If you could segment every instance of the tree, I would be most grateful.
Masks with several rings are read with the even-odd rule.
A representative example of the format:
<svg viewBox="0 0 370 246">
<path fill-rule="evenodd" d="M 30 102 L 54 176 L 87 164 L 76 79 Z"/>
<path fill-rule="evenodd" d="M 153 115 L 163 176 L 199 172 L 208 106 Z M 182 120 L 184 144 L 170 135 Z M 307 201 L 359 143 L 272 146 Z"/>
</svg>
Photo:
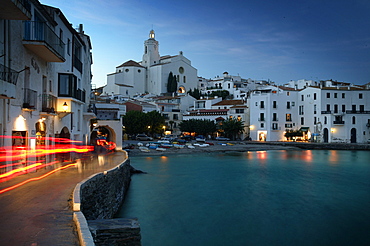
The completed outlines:
<svg viewBox="0 0 370 246">
<path fill-rule="evenodd" d="M 167 92 L 172 93 L 177 91 L 177 82 L 176 75 L 175 77 L 171 71 L 169 74 L 169 75 L 167 83 Z"/>
<path fill-rule="evenodd" d="M 235 140 L 236 136 L 244 131 L 244 122 L 242 121 L 238 121 L 238 120 L 234 118 L 230 118 L 227 120 L 223 121 L 222 126 L 221 124 L 221 129 L 225 132 L 226 136 L 233 140 Z"/>
<path fill-rule="evenodd" d="M 125 128 L 126 133 L 129 134 L 133 134 L 142 133 L 146 131 L 147 129 L 147 115 L 144 113 L 140 111 L 130 111 L 126 113 L 123 118 L 123 124 Z"/>
<path fill-rule="evenodd" d="M 218 90 L 216 91 L 212 91 L 210 95 L 208 95 L 212 97 L 219 96 L 217 97 L 222 97 L 223 101 L 224 100 L 230 95 L 229 91 L 225 90 Z"/>
<path fill-rule="evenodd" d="M 170 71 L 167 83 L 167 92 L 170 92 L 171 90 L 171 86 L 173 85 L 171 85 L 173 78 L 173 73 L 171 72 Z"/>
<path fill-rule="evenodd" d="M 214 122 L 214 121 L 206 119 L 189 119 L 191 120 L 186 120 L 182 121 L 179 125 L 180 130 L 183 132 L 194 132 L 198 135 L 206 135 L 214 133 L 216 130 L 216 125 Z"/>
<path fill-rule="evenodd" d="M 173 130 L 173 127 L 174 121 L 170 120 L 168 123 L 170 124 L 170 130 Z"/>
<path fill-rule="evenodd" d="M 163 116 L 157 111 L 153 111 L 146 113 L 145 113 L 138 111 L 130 111 L 126 113 L 126 114 L 123 118 L 123 124 L 125 128 L 126 133 L 131 134 L 136 134 L 140 133 L 149 132 L 150 134 L 161 133 L 162 133 L 163 129 L 163 125 L 165 124 L 165 120 Z"/>
<path fill-rule="evenodd" d="M 188 94 L 193 97 L 199 100 L 201 96 L 201 94 L 199 90 L 200 89 L 195 88 L 194 88 L 193 92 L 192 90 L 189 90 Z"/>
<path fill-rule="evenodd" d="M 165 120 L 163 116 L 157 111 L 151 111 L 147 113 L 146 112 L 147 118 L 147 126 L 150 126 L 149 131 L 151 134 L 162 133 L 163 129 L 163 125 L 165 124 Z"/>
</svg>

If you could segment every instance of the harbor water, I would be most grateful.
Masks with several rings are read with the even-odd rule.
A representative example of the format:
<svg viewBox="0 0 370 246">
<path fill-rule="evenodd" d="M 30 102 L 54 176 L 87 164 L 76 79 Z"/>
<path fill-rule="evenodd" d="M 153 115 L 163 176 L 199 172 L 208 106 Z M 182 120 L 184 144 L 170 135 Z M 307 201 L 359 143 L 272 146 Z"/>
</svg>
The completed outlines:
<svg viewBox="0 0 370 246">
<path fill-rule="evenodd" d="M 178 246 L 197 245 L 207 246 L 224 245 L 370 245 L 370 151 L 336 151 L 326 150 L 278 151 L 274 150 L 238 153 L 213 153 L 190 155 L 139 157 L 131 157 L 132 166 L 148 173 L 133 176 L 129 191 L 118 217 L 138 217 L 141 227 L 143 246 L 157 246 L 174 245 Z"/>
</svg>

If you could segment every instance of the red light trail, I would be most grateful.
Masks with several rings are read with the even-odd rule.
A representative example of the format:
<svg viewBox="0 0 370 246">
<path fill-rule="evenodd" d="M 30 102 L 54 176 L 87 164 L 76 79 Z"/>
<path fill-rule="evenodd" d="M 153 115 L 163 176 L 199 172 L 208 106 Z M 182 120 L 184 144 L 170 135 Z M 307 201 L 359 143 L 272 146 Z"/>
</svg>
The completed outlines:
<svg viewBox="0 0 370 246">
<path fill-rule="evenodd" d="M 49 172 L 39 177 L 31 178 L 26 180 L 22 182 L 4 189 L 0 190 L 0 194 L 1 194 L 19 187 L 23 185 L 33 181 L 37 181 L 42 179 L 60 170 L 66 169 L 67 168 L 72 167 L 77 165 L 77 163 L 72 163 L 65 166 L 60 167 Z"/>
</svg>

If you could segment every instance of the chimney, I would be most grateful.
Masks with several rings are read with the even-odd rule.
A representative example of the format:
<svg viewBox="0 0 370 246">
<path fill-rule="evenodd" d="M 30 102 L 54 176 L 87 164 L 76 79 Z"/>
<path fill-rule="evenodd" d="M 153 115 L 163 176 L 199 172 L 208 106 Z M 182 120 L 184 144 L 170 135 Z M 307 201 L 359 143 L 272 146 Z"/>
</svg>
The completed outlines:
<svg viewBox="0 0 370 246">
<path fill-rule="evenodd" d="M 83 34 L 84 33 L 83 28 L 83 24 L 79 24 L 79 30 L 78 28 L 79 33 Z"/>
</svg>

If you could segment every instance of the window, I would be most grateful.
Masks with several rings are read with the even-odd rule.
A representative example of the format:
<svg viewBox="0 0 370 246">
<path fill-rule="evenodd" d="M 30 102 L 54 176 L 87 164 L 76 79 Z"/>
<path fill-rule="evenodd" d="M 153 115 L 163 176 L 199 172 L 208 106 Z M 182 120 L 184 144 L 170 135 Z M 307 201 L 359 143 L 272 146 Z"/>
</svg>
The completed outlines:
<svg viewBox="0 0 370 246">
<path fill-rule="evenodd" d="M 316 126 L 317 122 L 317 117 L 314 117 L 314 123 Z"/>
<path fill-rule="evenodd" d="M 237 121 L 239 121 L 239 123 L 242 119 L 240 115 L 237 116 Z"/>
<path fill-rule="evenodd" d="M 304 117 L 301 117 L 301 125 L 304 125 Z"/>
<path fill-rule="evenodd" d="M 178 114 L 173 114 L 173 118 L 174 120 L 178 120 Z"/>
<path fill-rule="evenodd" d="M 129 69 L 125 69 L 125 72 L 129 72 Z"/>
<path fill-rule="evenodd" d="M 301 101 L 304 101 L 304 95 L 301 95 Z"/>
<path fill-rule="evenodd" d="M 346 109 L 345 105 L 342 105 L 342 112 L 345 112 Z"/>
<path fill-rule="evenodd" d="M 277 108 L 277 101 L 273 101 L 273 108 Z"/>
<path fill-rule="evenodd" d="M 359 99 L 363 99 L 363 94 L 361 93 L 359 93 Z"/>
<path fill-rule="evenodd" d="M 360 112 L 364 112 L 364 105 L 360 105 Z"/>
<path fill-rule="evenodd" d="M 314 100 L 318 99 L 317 98 L 317 94 L 315 92 L 314 94 Z"/>
<path fill-rule="evenodd" d="M 64 96 L 75 97 L 77 92 L 77 77 L 71 74 L 58 74 L 58 95 L 60 96 Z"/>
<path fill-rule="evenodd" d="M 317 112 L 317 105 L 315 103 L 314 108 L 314 114 L 318 113 Z"/>
<path fill-rule="evenodd" d="M 330 112 L 330 104 L 327 104 L 326 107 L 326 111 Z"/>
<path fill-rule="evenodd" d="M 278 123 L 272 123 L 272 130 L 278 130 Z"/>
<path fill-rule="evenodd" d="M 67 41 L 67 54 L 70 55 L 70 52 L 71 42 L 69 38 Z"/>
<path fill-rule="evenodd" d="M 342 98 L 345 98 L 345 93 L 342 93 Z"/>
<path fill-rule="evenodd" d="M 352 105 L 352 112 L 356 112 L 356 105 Z"/>
<path fill-rule="evenodd" d="M 300 106 L 299 107 L 299 115 L 304 115 L 304 106 L 302 105 Z"/>
<path fill-rule="evenodd" d="M 60 29 L 60 32 L 59 39 L 60 37 L 59 41 L 59 45 L 62 46 L 63 44 L 63 31 L 64 30 Z"/>
<path fill-rule="evenodd" d="M 264 121 L 265 120 L 264 115 L 264 113 L 260 113 L 260 118 L 259 119 L 260 121 Z"/>
<path fill-rule="evenodd" d="M 325 116 L 324 119 L 324 124 L 327 124 L 327 116 Z"/>
<path fill-rule="evenodd" d="M 290 103 L 291 102 L 287 102 L 287 109 L 290 109 L 291 108 Z"/>
<path fill-rule="evenodd" d="M 290 96 L 290 92 L 287 92 L 287 96 Z"/>
<path fill-rule="evenodd" d="M 264 123 L 262 123 L 260 124 L 261 128 L 264 128 Z"/>
<path fill-rule="evenodd" d="M 141 69 L 138 69 L 138 73 L 141 73 Z"/>
<path fill-rule="evenodd" d="M 277 113 L 273 113 L 273 119 L 271 120 L 275 121 L 279 121 L 277 119 Z"/>
<path fill-rule="evenodd" d="M 236 109 L 236 113 L 240 113 L 240 114 L 244 113 L 244 109 Z"/>
<path fill-rule="evenodd" d="M 230 89 L 231 85 L 232 84 L 228 83 L 228 89 Z"/>
<path fill-rule="evenodd" d="M 337 98 L 337 94 L 339 93 L 334 93 L 334 98 Z"/>
<path fill-rule="evenodd" d="M 326 96 L 326 98 L 330 98 L 330 93 L 327 93 Z"/>
<path fill-rule="evenodd" d="M 352 118 L 352 124 L 356 124 L 356 119 L 354 115 Z"/>
<path fill-rule="evenodd" d="M 265 108 L 264 105 L 264 101 L 261 101 L 260 103 L 260 107 L 261 109 Z"/>
<path fill-rule="evenodd" d="M 186 76 L 183 76 L 183 83 L 186 83 Z"/>
<path fill-rule="evenodd" d="M 334 113 L 338 113 L 338 105 L 335 104 L 334 107 Z"/>
<path fill-rule="evenodd" d="M 292 128 L 294 126 L 291 124 L 285 124 L 285 128 Z"/>
<path fill-rule="evenodd" d="M 292 121 L 291 114 L 286 114 L 286 121 Z"/>
</svg>

